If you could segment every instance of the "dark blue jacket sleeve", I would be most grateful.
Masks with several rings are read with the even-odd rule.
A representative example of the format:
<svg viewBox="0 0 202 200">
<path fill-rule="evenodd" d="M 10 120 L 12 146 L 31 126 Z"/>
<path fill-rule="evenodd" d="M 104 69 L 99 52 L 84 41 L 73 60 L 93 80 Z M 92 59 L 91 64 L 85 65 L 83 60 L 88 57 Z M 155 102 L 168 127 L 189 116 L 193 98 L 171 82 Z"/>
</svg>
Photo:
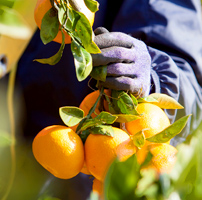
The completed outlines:
<svg viewBox="0 0 202 200">
<path fill-rule="evenodd" d="M 149 50 L 152 58 L 152 83 L 151 92 L 159 92 L 167 94 L 174 98 L 184 106 L 184 110 L 168 110 L 166 111 L 171 121 L 172 122 L 185 115 L 192 114 L 192 115 L 186 127 L 172 142 L 173 145 L 183 141 L 199 124 L 202 120 L 202 45 L 201 6 L 199 0 L 172 0 L 168 1 L 156 0 L 150 1 L 140 0 L 124 0 L 122 5 L 114 22 L 111 31 L 122 31 L 144 41 L 149 46 Z"/>
<path fill-rule="evenodd" d="M 202 90 L 197 81 L 196 77 L 192 68 L 188 62 L 181 58 L 177 57 L 171 57 L 167 54 L 161 51 L 149 47 L 149 51 L 152 58 L 152 69 L 151 73 L 152 79 L 151 91 L 154 92 L 167 94 L 175 99 L 183 105 L 185 109 L 175 110 L 165 110 L 172 124 L 176 120 L 185 115 L 192 114 L 192 115 L 183 131 L 173 139 L 171 140 L 171 144 L 175 146 L 179 143 L 184 141 L 189 134 L 197 128 L 202 119 Z"/>
</svg>

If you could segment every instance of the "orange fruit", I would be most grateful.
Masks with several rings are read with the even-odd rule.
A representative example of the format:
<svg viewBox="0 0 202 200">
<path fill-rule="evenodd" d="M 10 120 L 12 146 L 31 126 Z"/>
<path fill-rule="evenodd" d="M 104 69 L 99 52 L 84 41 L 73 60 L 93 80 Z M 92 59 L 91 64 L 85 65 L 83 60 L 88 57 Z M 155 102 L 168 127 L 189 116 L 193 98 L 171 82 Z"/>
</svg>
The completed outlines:
<svg viewBox="0 0 202 200">
<path fill-rule="evenodd" d="M 39 28 L 41 28 L 42 19 L 46 13 L 52 6 L 50 2 L 50 0 L 38 0 L 35 7 L 34 14 L 34 18 L 36 23 Z M 81 8 L 81 12 L 87 17 L 91 25 L 92 26 L 94 22 L 94 13 L 89 10 L 86 6 L 84 2 L 84 0 L 74 0 L 79 4 Z M 60 31 L 59 31 L 57 35 L 53 41 L 60 43 L 62 43 L 62 35 Z M 71 43 L 71 37 L 65 32 L 64 31 L 65 35 L 65 44 L 67 44 Z"/>
<path fill-rule="evenodd" d="M 148 166 L 144 167 L 147 169 L 149 168 L 153 168 L 159 173 L 169 173 L 172 169 L 176 161 L 176 157 L 177 149 L 174 147 L 166 143 L 152 143 L 142 148 L 136 153 L 137 157 L 137 159 L 140 164 L 143 163 L 149 151 L 150 151 L 153 156 L 152 159 L 148 165 Z"/>
<path fill-rule="evenodd" d="M 144 129 L 145 129 L 144 132 L 145 137 L 148 138 L 162 131 L 171 124 L 167 116 L 163 110 L 159 107 L 153 104 L 149 103 L 141 103 L 139 104 L 138 104 L 136 109 L 139 114 L 141 114 L 141 118 L 130 122 L 125 123 L 125 127 L 128 132 L 132 135 L 134 135 L 138 132 Z"/>
<path fill-rule="evenodd" d="M 114 137 L 98 134 L 90 134 L 87 138 L 84 146 L 85 148 L 86 164 L 89 171 L 95 178 L 101 181 L 103 181 L 107 172 L 108 168 L 115 158 L 117 157 L 122 161 L 126 160 L 128 158 L 136 152 L 136 147 L 134 146 L 132 141 L 127 133 L 121 129 L 114 127 L 113 126 L 114 133 Z"/>
<path fill-rule="evenodd" d="M 84 164 L 81 170 L 81 173 L 88 175 L 90 175 L 92 174 L 88 171 L 87 166 L 85 161 L 84 159 Z"/>
<path fill-rule="evenodd" d="M 84 149 L 82 141 L 80 138 L 72 129 L 65 126 L 58 125 L 54 125 L 45 128 L 40 131 L 36 136 L 33 141 L 32 146 L 32 150 L 35 158 L 42 166 L 56 177 L 63 179 L 68 179 L 73 177 L 77 175 L 81 170 L 83 166 L 84 162 Z"/>
<path fill-rule="evenodd" d="M 98 193 L 99 196 L 99 200 L 104 199 L 103 196 L 104 191 L 102 190 L 104 190 L 103 186 L 103 182 L 99 181 L 98 179 L 94 178 L 92 187 L 92 191 Z"/>
<path fill-rule="evenodd" d="M 98 90 L 96 90 L 90 93 L 84 98 L 79 107 L 81 109 L 84 111 L 84 115 L 86 116 L 89 112 L 92 107 L 95 103 L 98 97 L 99 97 L 100 91 Z M 100 113 L 99 109 L 100 103 L 99 101 L 95 109 L 94 113 L 92 113 L 91 117 L 94 118 Z M 109 95 L 110 91 L 110 90 L 105 89 L 104 92 L 107 94 L 105 95 Z M 104 102 L 104 107 L 107 108 L 106 102 Z"/>
</svg>

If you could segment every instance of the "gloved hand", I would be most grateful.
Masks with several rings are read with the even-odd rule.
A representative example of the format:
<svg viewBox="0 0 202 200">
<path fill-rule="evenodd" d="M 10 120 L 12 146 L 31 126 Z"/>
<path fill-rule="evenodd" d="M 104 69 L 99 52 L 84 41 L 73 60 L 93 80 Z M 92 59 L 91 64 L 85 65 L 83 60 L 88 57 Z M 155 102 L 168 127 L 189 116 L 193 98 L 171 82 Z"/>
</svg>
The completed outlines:
<svg viewBox="0 0 202 200">
<path fill-rule="evenodd" d="M 151 62 L 151 58 L 146 46 L 145 43 L 130 36 L 124 33 L 118 32 L 109 32 L 104 27 L 99 27 L 94 31 L 95 35 L 94 41 L 100 49 L 102 53 L 98 54 L 92 54 L 93 62 L 94 67 L 103 65 L 107 65 L 107 77 L 105 82 L 99 82 L 102 86 L 112 89 L 129 91 L 136 95 L 141 96 L 145 96 L 149 94 L 150 88 L 150 78 Z"/>
</svg>

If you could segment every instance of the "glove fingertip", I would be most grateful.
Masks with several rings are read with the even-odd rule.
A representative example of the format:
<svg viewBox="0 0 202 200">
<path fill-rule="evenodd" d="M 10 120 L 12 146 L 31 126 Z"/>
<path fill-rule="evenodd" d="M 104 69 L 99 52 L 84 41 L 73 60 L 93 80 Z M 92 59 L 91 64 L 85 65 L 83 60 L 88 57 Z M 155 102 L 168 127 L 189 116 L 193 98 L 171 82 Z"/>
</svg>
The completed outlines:
<svg viewBox="0 0 202 200">
<path fill-rule="evenodd" d="M 105 33 L 106 33 L 110 32 L 105 28 L 103 27 L 99 27 L 94 30 L 94 34 L 97 35 Z"/>
</svg>

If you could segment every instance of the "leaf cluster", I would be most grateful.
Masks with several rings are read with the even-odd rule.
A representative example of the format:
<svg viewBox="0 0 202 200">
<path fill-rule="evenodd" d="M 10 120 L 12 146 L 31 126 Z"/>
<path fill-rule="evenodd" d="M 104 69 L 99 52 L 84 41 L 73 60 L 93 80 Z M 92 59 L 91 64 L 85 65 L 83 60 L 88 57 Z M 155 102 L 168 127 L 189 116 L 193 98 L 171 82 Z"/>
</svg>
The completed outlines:
<svg viewBox="0 0 202 200">
<path fill-rule="evenodd" d="M 66 125 L 70 127 L 77 125 L 77 129 L 76 131 L 84 141 L 90 133 L 97 134 L 101 134 L 110 136 L 114 135 L 112 127 L 115 122 L 123 124 L 141 118 L 141 115 L 137 112 L 136 108 L 138 104 L 144 102 L 157 104 L 159 107 L 174 108 L 183 108 L 180 104 L 170 97 L 164 94 L 159 94 L 155 93 L 143 98 L 136 98 L 133 94 L 122 91 L 112 90 L 110 98 L 104 92 L 104 88 L 100 89 L 100 94 L 95 103 L 90 110 L 87 116 L 84 116 L 84 111 L 80 108 L 68 106 L 61 107 L 59 112 L 61 118 Z M 144 133 L 145 130 L 142 130 L 133 136 L 131 136 L 135 145 L 139 148 L 145 145 L 145 140 L 156 143 L 163 143 L 167 142 L 181 132 L 185 126 L 190 116 L 190 114 L 179 119 L 162 131 L 153 136 L 149 138 L 145 138 Z M 109 112 L 103 111 L 99 113 L 100 114 L 95 113 L 95 109 L 97 105 L 101 100 L 103 95 L 108 104 Z M 91 117 L 92 112 L 98 115 L 94 118 Z"/>
<path fill-rule="evenodd" d="M 201 147 L 202 139 L 202 122 L 200 127 L 192 134 L 187 138 L 185 142 L 177 146 L 178 151 L 177 156 L 177 160 L 172 170 L 169 174 L 161 174 L 157 177 L 154 170 L 141 170 L 142 166 L 138 164 L 136 156 L 134 155 L 124 162 L 121 162 L 117 160 L 114 161 L 109 170 L 104 183 L 104 194 L 106 200 L 118 199 L 143 200 L 141 199 L 152 200 L 173 200 L 177 199 L 184 200 L 197 200 L 202 199 L 202 190 L 201 192 L 202 184 L 202 145 Z M 151 155 L 148 155 L 147 161 L 151 160 Z M 92 194 L 90 200 L 94 200 L 93 196 Z"/>
<path fill-rule="evenodd" d="M 77 10 L 72 6 L 72 1 L 66 0 L 60 0 L 60 2 L 56 1 L 52 2 L 53 7 L 49 10 L 47 12 L 44 16 L 42 20 L 40 35 L 42 40 L 45 45 L 52 41 L 57 35 L 59 31 L 63 34 L 61 46 L 58 52 L 54 55 L 49 58 L 39 59 L 34 60 L 44 64 L 54 65 L 58 63 L 62 56 L 65 45 L 65 40 L 64 31 L 71 37 L 71 49 L 74 59 L 75 66 L 76 70 L 76 74 L 78 81 L 82 81 L 87 78 L 87 76 L 91 73 L 92 69 L 92 60 L 91 53 L 100 53 L 100 50 L 93 40 L 93 33 L 92 28 L 89 21 L 85 15 Z M 97 1 L 91 0 L 85 0 L 86 6 L 93 12 L 97 11 L 99 5 Z"/>
</svg>

